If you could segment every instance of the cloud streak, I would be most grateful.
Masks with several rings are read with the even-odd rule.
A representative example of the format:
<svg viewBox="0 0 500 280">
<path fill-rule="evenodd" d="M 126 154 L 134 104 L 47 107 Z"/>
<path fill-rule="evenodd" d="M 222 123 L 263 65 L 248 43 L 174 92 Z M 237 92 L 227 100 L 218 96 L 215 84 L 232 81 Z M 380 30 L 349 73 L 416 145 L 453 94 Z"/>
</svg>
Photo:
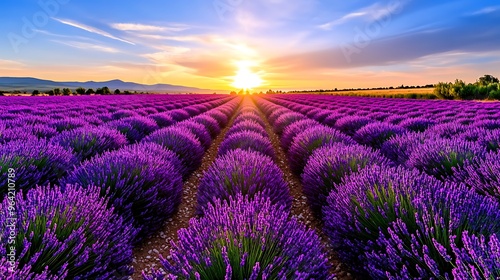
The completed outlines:
<svg viewBox="0 0 500 280">
<path fill-rule="evenodd" d="M 115 23 L 111 24 L 112 28 L 123 31 L 129 31 L 152 32 L 178 32 L 183 31 L 188 29 L 190 28 L 186 25 L 180 24 L 174 24 L 170 26 L 161 26 L 151 25 L 136 23 Z"/>
<path fill-rule="evenodd" d="M 70 26 L 87 31 L 88 32 L 103 36 L 111 39 L 123 42 L 129 44 L 134 45 L 136 44 L 132 42 L 115 36 L 107 32 L 97 28 L 93 27 L 74 21 L 66 19 L 62 19 L 53 17 L 51 18 L 63 24 Z"/>
</svg>

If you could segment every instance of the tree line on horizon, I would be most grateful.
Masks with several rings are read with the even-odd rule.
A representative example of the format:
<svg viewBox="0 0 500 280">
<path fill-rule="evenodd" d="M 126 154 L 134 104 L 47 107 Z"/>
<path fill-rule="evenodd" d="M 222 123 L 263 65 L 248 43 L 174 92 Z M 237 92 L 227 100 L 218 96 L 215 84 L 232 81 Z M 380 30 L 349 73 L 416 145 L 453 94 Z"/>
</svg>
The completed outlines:
<svg viewBox="0 0 500 280">
<path fill-rule="evenodd" d="M 59 88 L 55 88 L 47 91 L 43 91 L 35 90 L 32 92 L 32 96 L 38 96 L 42 94 L 42 93 L 51 96 L 60 96 L 81 95 L 108 95 L 133 94 L 137 94 L 137 92 L 123 91 L 123 92 L 117 89 L 113 92 L 107 87 L 98 88 L 95 90 L 91 88 L 87 89 L 82 87 L 78 87 L 74 92 L 68 88 L 63 88 L 62 90 Z"/>
</svg>

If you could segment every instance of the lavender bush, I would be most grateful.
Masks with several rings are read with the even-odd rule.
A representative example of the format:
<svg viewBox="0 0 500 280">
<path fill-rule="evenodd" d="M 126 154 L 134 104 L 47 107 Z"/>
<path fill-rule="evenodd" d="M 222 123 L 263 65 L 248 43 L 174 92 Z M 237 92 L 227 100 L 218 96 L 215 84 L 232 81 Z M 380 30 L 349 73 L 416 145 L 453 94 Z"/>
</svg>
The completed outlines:
<svg viewBox="0 0 500 280">
<path fill-rule="evenodd" d="M 139 242 L 142 238 L 146 237 L 162 226 L 163 221 L 174 213 L 180 203 L 182 190 L 182 178 L 177 166 L 179 163 L 176 155 L 172 152 L 154 144 L 146 143 L 131 146 L 116 151 L 108 152 L 84 162 L 79 166 L 65 179 L 65 183 L 85 186 L 94 185 L 100 187 L 100 194 L 104 197 L 109 197 L 109 203 L 127 221 L 133 223 L 136 228 L 140 229 L 140 233 L 134 241 Z"/>
<path fill-rule="evenodd" d="M 24 196 L 19 192 L 15 198 L 16 206 L 14 211 L 17 218 L 15 225 L 14 245 L 7 243 L 9 239 L 5 238 L 0 239 L 0 256 L 7 256 L 9 246 L 15 246 L 17 263 L 15 273 L 4 279 L 127 279 L 133 272 L 131 267 L 132 255 L 131 237 L 135 235 L 136 231 L 120 217 L 114 213 L 113 208 L 107 208 L 107 200 L 100 197 L 98 187 L 89 187 L 85 189 L 68 185 L 63 193 L 59 187 L 40 187 L 31 190 Z M 10 236 L 11 227 L 6 226 L 12 224 L 7 219 L 8 215 L 0 215 L 0 233 L 5 237 Z M 1 206 L 4 213 L 9 212 L 10 198 L 5 198 Z M 1 266 L 5 267 L 5 260 Z"/>
<path fill-rule="evenodd" d="M 127 144 L 127 140 L 126 137 L 115 130 L 102 127 L 89 127 L 85 128 L 81 128 L 63 132 L 50 140 L 52 142 L 60 145 L 73 153 L 79 161 L 85 160 L 109 150 L 116 150 Z"/>
<path fill-rule="evenodd" d="M 353 144 L 354 146 L 355 142 L 351 138 L 341 133 L 337 130 L 324 126 L 315 126 L 302 132 L 295 137 L 291 146 L 288 152 L 288 157 L 292 171 L 297 174 L 301 174 L 307 162 L 310 155 L 317 149 L 324 146 L 335 143 Z"/>
<path fill-rule="evenodd" d="M 178 232 L 179 240 L 173 247 L 171 251 L 171 261 L 161 258 L 161 262 L 169 278 L 178 277 L 185 279 L 333 279 L 328 273 L 329 267 L 327 258 L 322 248 L 320 240 L 313 230 L 308 230 L 294 219 L 289 220 L 287 211 L 264 198 L 249 200 L 240 195 L 228 201 L 217 202 L 215 206 L 211 205 L 206 209 L 206 215 L 200 219 L 191 219 L 189 227 Z M 165 279 L 165 275 L 158 271 L 153 271 L 152 275 L 144 275 L 146 280 Z"/>
<path fill-rule="evenodd" d="M 168 127 L 154 132 L 142 141 L 146 143 L 156 143 L 162 145 L 163 147 L 172 151 L 177 155 L 183 164 L 184 167 L 183 178 L 186 178 L 201 165 L 202 158 L 204 154 L 204 149 L 195 135 L 186 127 Z"/>
<path fill-rule="evenodd" d="M 253 151 L 255 151 L 267 156 L 274 158 L 275 157 L 274 150 L 271 143 L 267 137 L 265 137 L 258 133 L 250 131 L 243 131 L 241 132 L 232 134 L 224 139 L 219 148 L 218 157 L 224 155 L 231 151 L 238 149 Z"/>
<path fill-rule="evenodd" d="M 326 199 L 331 191 L 335 188 L 335 185 L 340 183 L 344 177 L 357 172 L 368 166 L 376 165 L 381 166 L 391 165 L 388 159 L 387 159 L 378 152 L 366 147 L 357 145 L 345 145 L 340 143 L 336 143 L 331 145 L 317 149 L 310 157 L 302 175 L 303 191 L 307 198 L 312 210 L 317 216 L 321 215 L 322 208 L 326 203 Z"/>
<path fill-rule="evenodd" d="M 200 183 L 198 194 L 198 200 L 197 213 L 202 214 L 207 205 L 215 203 L 217 199 L 228 200 L 235 197 L 239 194 L 252 198 L 259 194 L 264 197 L 269 198 L 272 203 L 283 205 L 285 210 L 290 211 L 292 200 L 286 183 L 283 178 L 283 173 L 269 157 L 257 152 L 238 149 L 229 152 L 223 156 L 219 157 L 211 167 L 206 172 Z"/>
<path fill-rule="evenodd" d="M 0 198 L 4 196 L 7 191 L 8 177 L 8 169 L 11 168 L 15 170 L 16 174 L 16 186 L 19 190 L 24 191 L 39 185 L 58 184 L 60 179 L 70 170 L 76 161 L 72 153 L 66 150 L 62 147 L 44 140 L 19 140 L 0 145 L 0 182 L 1 180 Z"/>
</svg>

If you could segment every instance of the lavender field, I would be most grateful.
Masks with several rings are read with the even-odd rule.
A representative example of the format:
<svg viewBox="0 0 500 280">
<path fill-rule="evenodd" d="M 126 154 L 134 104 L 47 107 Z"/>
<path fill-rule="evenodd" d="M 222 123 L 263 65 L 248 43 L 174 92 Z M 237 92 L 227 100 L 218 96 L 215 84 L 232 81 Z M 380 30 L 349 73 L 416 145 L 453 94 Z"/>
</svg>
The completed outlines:
<svg viewBox="0 0 500 280">
<path fill-rule="evenodd" d="M 337 279 L 500 279 L 500 102 L 391 99 L 303 94 L 299 95 L 144 95 L 122 96 L 20 97 L 0 98 L 0 279 Z"/>
</svg>

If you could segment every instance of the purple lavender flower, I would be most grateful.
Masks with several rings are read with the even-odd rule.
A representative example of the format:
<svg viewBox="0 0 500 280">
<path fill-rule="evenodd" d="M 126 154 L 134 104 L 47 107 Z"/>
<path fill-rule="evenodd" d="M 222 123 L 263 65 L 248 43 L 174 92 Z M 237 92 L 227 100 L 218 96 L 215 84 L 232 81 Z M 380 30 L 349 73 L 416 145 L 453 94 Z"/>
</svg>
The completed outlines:
<svg viewBox="0 0 500 280">
<path fill-rule="evenodd" d="M 288 157 L 292 171 L 297 174 L 301 174 L 307 162 L 309 157 L 316 149 L 335 143 L 356 144 L 351 138 L 341 133 L 337 130 L 321 125 L 319 125 L 305 130 L 296 136 L 288 152 Z"/>
<path fill-rule="evenodd" d="M 482 158 L 485 156 L 486 150 L 478 144 L 457 139 L 439 139 L 435 140 L 430 140 L 414 149 L 409 158 L 406 164 L 410 167 L 418 169 L 441 180 L 445 180 L 451 177 L 456 172 L 455 169 L 459 169 L 467 162 L 477 158 Z"/>
<path fill-rule="evenodd" d="M 127 279 L 132 273 L 131 263 L 132 255 L 131 237 L 136 234 L 136 230 L 124 221 L 121 217 L 114 213 L 112 208 L 107 208 L 107 201 L 99 196 L 99 189 L 95 187 L 89 187 L 85 189 L 68 185 L 63 193 L 59 187 L 38 187 L 27 192 L 26 196 L 19 192 L 15 198 L 16 206 L 13 214 L 18 218 L 13 221 L 6 215 L 0 215 L 0 233 L 5 237 L 10 235 L 11 224 L 15 225 L 15 240 L 16 264 L 18 271 L 12 278 L 23 279 Z M 1 238 L 0 243 L 0 254 L 3 258 L 10 251 L 7 238 Z M 9 213 L 10 198 L 5 198 L 1 206 L 4 213 Z M 5 267 L 5 262 L 1 261 L 1 267 Z"/>
<path fill-rule="evenodd" d="M 161 227 L 163 222 L 175 212 L 181 200 L 182 186 L 182 178 L 178 168 L 179 161 L 173 152 L 161 148 L 161 146 L 150 143 L 143 143 L 119 149 L 121 150 L 108 152 L 84 162 L 79 166 L 64 180 L 66 184 L 77 184 L 83 186 L 94 185 L 100 187 L 102 197 L 109 197 L 109 203 L 123 216 L 125 220 L 134 224 L 141 232 L 134 241 L 139 241 Z"/>
<path fill-rule="evenodd" d="M 175 126 L 180 127 L 184 127 L 186 128 L 194 134 L 198 139 L 206 151 L 210 146 L 212 142 L 212 140 L 211 136 L 206 127 L 201 124 L 194 121 L 188 119 L 188 120 L 180 122 Z"/>
<path fill-rule="evenodd" d="M 252 121 L 256 122 L 263 127 L 265 127 L 265 123 L 263 121 L 257 113 L 247 112 L 242 112 L 235 120 L 233 123 L 233 127 L 241 122 Z"/>
<path fill-rule="evenodd" d="M 378 152 L 366 147 L 357 145 L 345 145 L 340 143 L 336 143 L 317 149 L 310 157 L 302 175 L 303 191 L 308 199 L 309 204 L 316 215 L 320 217 L 322 208 L 326 203 L 326 199 L 328 195 L 335 187 L 335 185 L 340 183 L 344 177 L 361 170 L 366 167 L 374 165 L 383 166 L 390 165 L 390 161 Z"/>
<path fill-rule="evenodd" d="M 325 228 L 342 259 L 351 264 L 354 269 L 373 278 L 394 277 L 398 279 L 405 278 L 449 278 L 454 265 L 449 263 L 452 250 L 449 240 L 452 235 L 459 236 L 465 231 L 481 234 L 490 234 L 500 231 L 500 211 L 499 204 L 490 199 L 479 195 L 471 191 L 464 185 L 446 185 L 426 175 L 422 175 L 416 170 L 411 171 L 402 169 L 372 167 L 364 169 L 359 173 L 346 178 L 328 197 L 328 205 L 324 209 Z"/>
<path fill-rule="evenodd" d="M 273 205 L 267 198 L 255 198 L 250 200 L 239 195 L 235 198 L 211 205 L 206 209 L 206 215 L 199 219 L 191 219 L 189 227 L 178 232 L 179 240 L 171 250 L 171 261 L 160 258 L 168 277 L 179 277 L 185 279 L 285 279 L 289 276 L 293 279 L 332 279 L 334 277 L 328 274 L 329 267 L 327 258 L 322 248 L 320 240 L 313 230 L 308 230 L 294 219 L 288 220 L 288 212 L 284 210 L 282 206 Z M 156 271 L 151 275 L 145 275 L 145 280 L 164 279 L 164 275 Z M 241 265 L 243 257 L 245 255 L 245 265 Z M 293 275 L 302 275 L 297 278 Z"/>
<path fill-rule="evenodd" d="M 367 117 L 359 116 L 346 116 L 336 121 L 335 128 L 344 133 L 350 136 L 352 136 L 360 129 L 364 126 L 370 123 L 371 123 L 375 121 Z"/>
<path fill-rule="evenodd" d="M 456 246 L 453 247 L 454 254 L 456 255 L 456 262 L 457 267 L 453 269 L 453 277 L 456 279 L 472 279 L 476 280 L 485 279 L 500 279 L 500 245 L 498 233 L 487 236 L 482 235 L 478 236 L 464 232 L 462 235 L 463 248 Z M 456 241 L 452 238 L 449 242 L 453 244 Z"/>
<path fill-rule="evenodd" d="M 87 127 L 89 124 L 87 122 L 81 119 L 77 118 L 70 118 L 66 117 L 60 120 L 56 120 L 50 123 L 49 122 L 49 126 L 53 127 L 59 132 L 63 132 L 61 131 L 76 129 L 74 128 Z"/>
<path fill-rule="evenodd" d="M 256 122 L 252 120 L 246 120 L 248 121 L 243 121 L 239 122 L 231 127 L 226 134 L 226 138 L 230 135 L 244 131 L 250 131 L 258 133 L 264 137 L 268 137 L 268 135 L 266 131 L 263 126 Z"/>
<path fill-rule="evenodd" d="M 204 153 L 204 149 L 200 142 L 192 132 L 188 128 L 182 127 L 170 127 L 162 129 L 156 131 L 142 141 L 146 143 L 150 142 L 162 145 L 163 147 L 172 151 L 179 157 L 185 169 L 183 175 L 184 179 L 185 178 L 200 166 Z"/>
<path fill-rule="evenodd" d="M 407 134 L 397 135 L 384 142 L 381 148 L 381 152 L 395 163 L 399 165 L 405 165 L 414 149 L 430 139 L 429 135 L 422 133 L 405 133 Z"/>
<path fill-rule="evenodd" d="M 463 169 L 455 173 L 455 180 L 458 182 L 462 182 L 475 190 L 479 193 L 489 196 L 500 202 L 500 155 L 496 153 L 488 153 L 484 159 L 480 158 L 470 162 L 465 163 Z"/>
<path fill-rule="evenodd" d="M 205 114 L 192 118 L 191 120 L 201 124 L 204 125 L 209 132 L 213 140 L 220 132 L 221 128 L 216 120 L 212 117 L 206 114 Z"/>
<path fill-rule="evenodd" d="M 400 126 L 411 131 L 418 132 L 422 132 L 426 130 L 430 127 L 436 124 L 433 120 L 426 118 L 418 117 L 414 117 L 416 118 L 412 118 L 406 119 L 404 120 L 399 123 Z"/>
<path fill-rule="evenodd" d="M 281 144 L 283 148 L 287 152 L 296 135 L 304 131 L 305 130 L 315 126 L 320 125 L 321 124 L 313 120 L 307 119 L 304 120 L 302 120 L 292 123 L 286 127 L 285 128 L 281 136 Z"/>
<path fill-rule="evenodd" d="M 202 214 L 204 209 L 208 204 L 212 204 L 218 199 L 228 200 L 238 194 L 242 194 L 252 198 L 258 194 L 270 199 L 273 204 L 280 204 L 285 206 L 285 210 L 289 211 L 291 206 L 292 201 L 287 184 L 283 178 L 283 173 L 269 157 L 257 152 L 238 149 L 230 152 L 218 158 L 215 162 L 206 172 L 200 184 L 198 194 L 198 202 L 197 213 Z"/>
<path fill-rule="evenodd" d="M 399 126 L 393 125 L 389 123 L 372 123 L 366 125 L 357 131 L 353 137 L 354 140 L 361 144 L 370 146 L 376 149 L 380 149 L 385 141 L 396 135 L 400 135 L 404 134 L 406 130 Z"/>
<path fill-rule="evenodd" d="M 118 149 L 127 144 L 127 140 L 124 135 L 115 130 L 102 127 L 89 127 L 85 128 L 81 128 L 63 132 L 51 139 L 51 142 L 58 144 L 67 149 L 68 151 L 73 152 L 76 157 L 79 161 L 85 160 L 109 150 L 113 150 Z"/>
<path fill-rule="evenodd" d="M 283 114 L 277 118 L 275 122 L 272 124 L 275 132 L 280 135 L 281 135 L 286 127 L 295 122 L 306 119 L 307 118 L 303 115 L 298 113 L 293 112 L 290 112 Z"/>
<path fill-rule="evenodd" d="M 224 127 L 227 125 L 228 121 L 228 117 L 223 113 L 217 110 L 212 110 L 206 113 L 206 114 L 211 117 L 215 119 L 218 123 L 220 127 Z"/>
<path fill-rule="evenodd" d="M 169 126 L 175 123 L 176 121 L 172 118 L 170 114 L 168 113 L 162 112 L 164 113 L 159 113 L 150 115 L 148 116 L 156 122 L 159 128 L 164 128 Z"/>
<path fill-rule="evenodd" d="M 172 118 L 174 120 L 177 122 L 179 122 L 187 119 L 191 117 L 189 114 L 189 113 L 182 109 L 178 109 L 170 111 L 168 113 Z"/>
<path fill-rule="evenodd" d="M 1 181 L 0 199 L 7 193 L 8 175 L 8 169 L 11 168 L 15 170 L 16 174 L 16 187 L 20 190 L 27 190 L 38 185 L 57 184 L 67 171 L 71 169 L 76 160 L 71 152 L 58 145 L 50 143 L 45 140 L 30 140 L 26 141 L 19 140 L 0 145 L 0 183 Z"/>
<path fill-rule="evenodd" d="M 271 143 L 267 137 L 265 137 L 258 133 L 250 131 L 241 131 L 243 132 L 236 133 L 226 137 L 219 147 L 218 156 L 222 156 L 233 150 L 240 149 L 244 150 L 255 151 L 268 156 L 274 159 L 275 157 L 274 150 Z"/>
</svg>

